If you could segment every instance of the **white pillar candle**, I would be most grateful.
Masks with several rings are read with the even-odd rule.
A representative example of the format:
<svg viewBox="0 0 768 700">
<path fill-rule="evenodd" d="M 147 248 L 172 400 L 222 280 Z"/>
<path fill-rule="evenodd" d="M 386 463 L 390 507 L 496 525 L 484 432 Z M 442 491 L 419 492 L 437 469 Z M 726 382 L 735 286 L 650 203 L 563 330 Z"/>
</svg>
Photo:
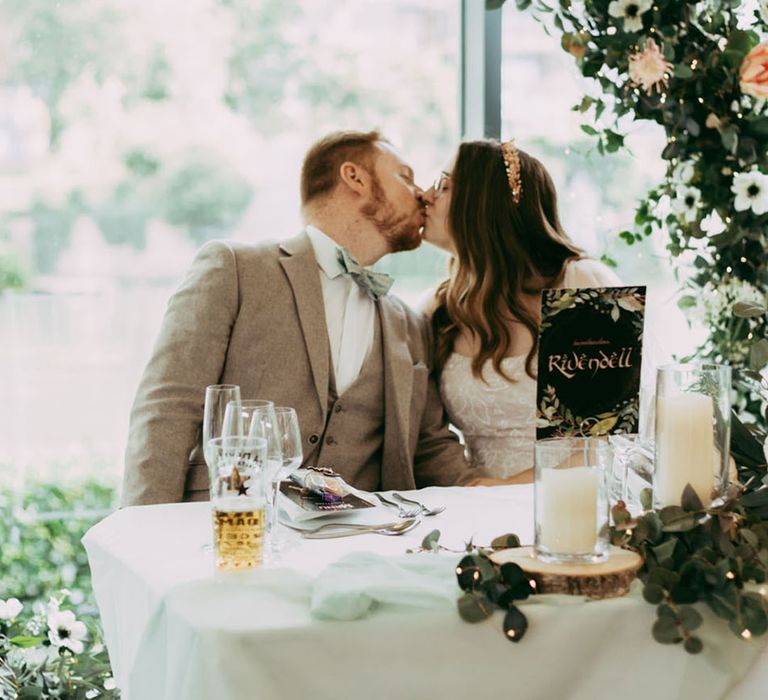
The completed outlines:
<svg viewBox="0 0 768 700">
<path fill-rule="evenodd" d="M 542 470 L 540 486 L 542 491 L 540 502 L 543 514 L 539 520 L 540 532 L 540 543 L 554 554 L 579 554 L 592 553 L 597 543 L 598 493 L 598 469 L 583 466 L 562 469 L 550 468 Z"/>
<path fill-rule="evenodd" d="M 682 493 L 687 483 L 690 483 L 703 503 L 708 504 L 715 482 L 713 425 L 714 421 L 714 405 L 711 397 L 697 392 L 680 392 L 657 398 L 656 461 L 653 485 L 656 500 L 662 505 L 680 505 Z"/>
</svg>

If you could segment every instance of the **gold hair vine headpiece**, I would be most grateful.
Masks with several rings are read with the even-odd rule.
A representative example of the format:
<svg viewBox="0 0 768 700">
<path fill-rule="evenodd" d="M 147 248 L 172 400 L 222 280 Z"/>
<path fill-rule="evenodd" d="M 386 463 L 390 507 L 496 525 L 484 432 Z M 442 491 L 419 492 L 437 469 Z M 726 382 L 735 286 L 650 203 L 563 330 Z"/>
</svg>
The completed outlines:
<svg viewBox="0 0 768 700">
<path fill-rule="evenodd" d="M 522 192 L 521 170 L 519 154 L 513 139 L 503 143 L 502 142 L 501 147 L 505 168 L 514 203 L 519 204 Z"/>
</svg>

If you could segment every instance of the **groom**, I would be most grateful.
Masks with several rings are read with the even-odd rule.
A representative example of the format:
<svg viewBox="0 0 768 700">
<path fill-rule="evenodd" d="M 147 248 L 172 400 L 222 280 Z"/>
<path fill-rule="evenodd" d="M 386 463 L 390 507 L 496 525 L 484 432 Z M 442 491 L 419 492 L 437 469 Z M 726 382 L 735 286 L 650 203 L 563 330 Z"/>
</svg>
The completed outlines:
<svg viewBox="0 0 768 700">
<path fill-rule="evenodd" d="M 123 505 L 208 499 L 208 475 L 200 443 L 205 386 L 218 383 L 239 384 L 243 399 L 261 398 L 297 408 L 306 464 L 332 468 L 351 484 L 364 490 L 397 489 L 465 483 L 477 475 L 465 462 L 462 448 L 449 430 L 429 366 L 430 342 L 427 326 L 399 300 L 385 294 L 392 280 L 364 269 L 386 254 L 417 248 L 424 219 L 423 191 L 414 183 L 412 170 L 377 132 L 334 132 L 316 143 L 305 156 L 301 177 L 301 201 L 306 227 L 299 235 L 284 242 L 254 245 L 216 241 L 203 246 L 182 285 L 170 300 L 159 337 L 139 387 L 131 415 L 123 489 Z"/>
</svg>

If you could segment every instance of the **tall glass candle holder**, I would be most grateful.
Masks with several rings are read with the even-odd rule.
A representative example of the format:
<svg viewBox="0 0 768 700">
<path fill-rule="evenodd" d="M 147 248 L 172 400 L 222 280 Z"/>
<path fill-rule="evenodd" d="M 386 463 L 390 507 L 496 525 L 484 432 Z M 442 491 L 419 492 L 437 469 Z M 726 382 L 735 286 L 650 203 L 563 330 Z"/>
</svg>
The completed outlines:
<svg viewBox="0 0 768 700">
<path fill-rule="evenodd" d="M 607 479 L 611 466 L 611 447 L 606 440 L 597 438 L 570 437 L 545 439 L 537 442 L 535 448 L 535 552 L 541 560 L 553 563 L 595 563 L 606 560 L 608 549 L 608 516 Z"/>
<path fill-rule="evenodd" d="M 658 369 L 657 380 L 655 436 L 655 463 L 653 481 L 654 506 L 680 505 L 685 485 L 689 483 L 705 505 L 724 493 L 728 480 L 731 404 L 730 400 L 731 368 L 726 365 L 706 364 L 665 365 Z"/>
</svg>

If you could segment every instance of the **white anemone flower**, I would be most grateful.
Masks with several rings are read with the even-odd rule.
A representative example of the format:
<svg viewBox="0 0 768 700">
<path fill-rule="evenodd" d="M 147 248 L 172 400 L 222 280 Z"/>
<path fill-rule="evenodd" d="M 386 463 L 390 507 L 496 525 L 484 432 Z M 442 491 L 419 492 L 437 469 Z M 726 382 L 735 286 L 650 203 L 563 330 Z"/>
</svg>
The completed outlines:
<svg viewBox="0 0 768 700">
<path fill-rule="evenodd" d="M 48 633 L 48 637 L 51 644 L 57 647 L 64 647 L 76 654 L 81 654 L 84 648 L 83 641 L 87 634 L 86 626 L 81 622 L 76 620 L 74 613 L 68 610 L 51 612 L 48 616 L 47 620 L 49 629 Z"/>
<path fill-rule="evenodd" d="M 694 222 L 698 218 L 699 208 L 701 201 L 701 193 L 697 188 L 688 186 L 681 186 L 677 191 L 674 198 L 671 201 L 672 210 L 679 215 L 683 215 L 684 220 L 689 223 Z"/>
<path fill-rule="evenodd" d="M 608 11 L 612 17 L 624 20 L 623 26 L 624 32 L 639 32 L 643 30 L 642 15 L 650 9 L 652 5 L 652 0 L 614 0 L 609 4 Z"/>
<path fill-rule="evenodd" d="M 690 160 L 679 162 L 672 171 L 672 178 L 675 182 L 686 185 L 690 184 L 695 175 L 694 161 Z"/>
<path fill-rule="evenodd" d="M 0 620 L 5 620 L 9 622 L 13 621 L 16 618 L 23 608 L 23 604 L 16 598 L 11 598 L 7 600 L 0 600 Z"/>
<path fill-rule="evenodd" d="M 768 212 L 768 176 L 756 170 L 743 173 L 735 173 L 731 189 L 735 195 L 734 208 L 738 211 L 746 211 L 751 209 L 754 214 L 761 215 Z"/>
</svg>

